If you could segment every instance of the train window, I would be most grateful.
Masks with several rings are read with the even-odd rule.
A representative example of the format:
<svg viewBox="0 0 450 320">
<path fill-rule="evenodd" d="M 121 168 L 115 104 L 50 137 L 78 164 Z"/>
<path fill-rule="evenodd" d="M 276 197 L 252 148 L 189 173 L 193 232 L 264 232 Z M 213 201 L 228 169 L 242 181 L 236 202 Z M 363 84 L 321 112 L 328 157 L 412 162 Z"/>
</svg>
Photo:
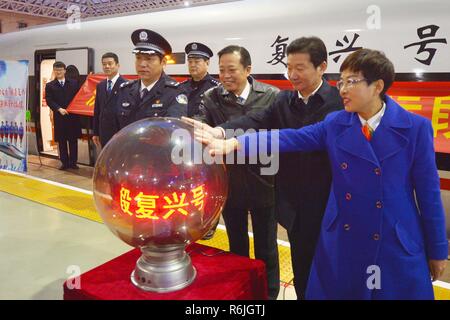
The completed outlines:
<svg viewBox="0 0 450 320">
<path fill-rule="evenodd" d="M 169 55 L 166 56 L 167 60 L 167 64 L 185 64 L 186 60 L 186 54 L 183 52 L 179 52 L 177 53 L 173 53 Z"/>
<path fill-rule="evenodd" d="M 2 22 L 0 19 L 0 33 L 2 33 Z"/>
<path fill-rule="evenodd" d="M 18 22 L 18 28 L 20 29 L 28 27 L 28 24 L 24 22 Z"/>
</svg>

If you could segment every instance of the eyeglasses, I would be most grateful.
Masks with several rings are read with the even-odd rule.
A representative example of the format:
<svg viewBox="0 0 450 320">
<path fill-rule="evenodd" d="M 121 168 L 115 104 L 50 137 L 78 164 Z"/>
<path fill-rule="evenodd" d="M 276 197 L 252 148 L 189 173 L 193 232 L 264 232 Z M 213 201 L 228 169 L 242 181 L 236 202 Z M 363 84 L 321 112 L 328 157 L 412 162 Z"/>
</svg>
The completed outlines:
<svg viewBox="0 0 450 320">
<path fill-rule="evenodd" d="M 337 81 L 336 86 L 337 89 L 340 90 L 344 88 L 344 87 L 348 88 L 352 88 L 356 84 L 363 81 L 367 81 L 367 79 L 363 78 L 359 79 L 353 79 L 341 80 Z"/>
</svg>

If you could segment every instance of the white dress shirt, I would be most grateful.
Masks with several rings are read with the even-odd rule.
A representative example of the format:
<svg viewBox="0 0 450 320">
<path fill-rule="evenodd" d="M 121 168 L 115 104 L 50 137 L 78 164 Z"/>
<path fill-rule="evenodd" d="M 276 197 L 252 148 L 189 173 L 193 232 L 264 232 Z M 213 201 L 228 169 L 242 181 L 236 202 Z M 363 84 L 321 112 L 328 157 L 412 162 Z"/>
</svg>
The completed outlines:
<svg viewBox="0 0 450 320">
<path fill-rule="evenodd" d="M 141 83 L 140 92 L 144 89 L 146 88 L 149 93 L 154 86 L 158 80 L 157 80 L 149 85 L 150 86 L 145 86 L 143 82 L 142 81 L 141 79 Z"/>
<path fill-rule="evenodd" d="M 302 99 L 305 104 L 307 104 L 309 100 L 309 98 L 313 96 L 313 95 L 317 93 L 318 89 L 319 90 L 323 83 L 323 81 L 322 79 L 319 85 L 311 94 L 311 95 L 305 98 L 301 95 L 300 91 L 298 91 L 298 95 L 300 99 Z"/>
<path fill-rule="evenodd" d="M 120 75 L 118 72 L 112 79 L 107 79 L 107 81 L 111 80 L 111 89 L 115 87 L 114 86 L 116 82 Z"/>
<path fill-rule="evenodd" d="M 250 93 L 251 87 L 250 83 L 247 81 L 246 85 L 243 91 L 237 98 L 241 98 L 242 102 L 243 100 L 242 104 L 244 104 L 246 100 L 247 100 Z"/>
<path fill-rule="evenodd" d="M 368 120 L 364 120 L 358 113 L 358 116 L 361 122 L 362 126 L 363 126 L 367 123 L 373 131 L 375 131 L 377 127 L 378 127 L 385 112 L 386 108 L 386 105 L 383 101 L 383 106 L 379 112 L 378 112 Z"/>
</svg>

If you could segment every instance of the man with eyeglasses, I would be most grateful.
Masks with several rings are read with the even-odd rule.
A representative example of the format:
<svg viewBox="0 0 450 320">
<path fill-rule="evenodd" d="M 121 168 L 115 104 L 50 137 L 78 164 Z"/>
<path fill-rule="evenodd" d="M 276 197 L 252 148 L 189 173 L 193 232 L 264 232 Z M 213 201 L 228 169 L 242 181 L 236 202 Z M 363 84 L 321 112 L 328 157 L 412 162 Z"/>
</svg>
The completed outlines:
<svg viewBox="0 0 450 320">
<path fill-rule="evenodd" d="M 58 143 L 59 155 L 61 163 L 60 170 L 75 169 L 79 169 L 77 164 L 78 150 L 78 138 L 81 138 L 81 123 L 78 116 L 70 113 L 66 110 L 72 100 L 75 96 L 78 90 L 78 85 L 76 81 L 66 77 L 66 65 L 60 61 L 56 61 L 53 65 L 53 71 L 55 76 L 54 80 L 46 84 L 45 91 L 45 97 L 47 104 L 53 112 L 54 126 L 54 140 Z"/>
<path fill-rule="evenodd" d="M 326 206 L 329 194 L 331 182 L 331 170 L 328 157 L 326 152 L 294 152 L 280 154 L 279 171 L 276 176 L 275 191 L 276 212 L 279 223 L 287 230 L 291 249 L 292 267 L 294 275 L 294 285 L 298 299 L 304 299 L 307 281 L 319 234 L 322 219 Z M 327 66 L 327 49 L 322 40 L 316 37 L 302 37 L 291 42 L 287 48 L 287 62 L 289 79 L 296 91 L 281 91 L 271 106 L 259 112 L 249 114 L 222 124 L 218 127 L 211 128 L 204 124 L 194 123 L 218 138 L 223 138 L 225 133 L 224 129 L 230 129 L 241 128 L 245 130 L 250 128 L 264 129 L 300 128 L 322 121 L 329 113 L 342 109 L 343 104 L 337 89 L 329 85 L 323 76 Z"/>
</svg>

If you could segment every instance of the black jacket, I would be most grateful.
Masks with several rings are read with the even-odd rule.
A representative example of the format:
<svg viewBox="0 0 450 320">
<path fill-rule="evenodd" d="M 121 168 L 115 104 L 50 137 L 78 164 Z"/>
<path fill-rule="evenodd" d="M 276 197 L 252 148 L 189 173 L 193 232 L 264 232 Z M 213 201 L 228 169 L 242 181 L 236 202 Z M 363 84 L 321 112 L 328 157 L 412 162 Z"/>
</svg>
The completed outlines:
<svg viewBox="0 0 450 320">
<path fill-rule="evenodd" d="M 94 113 L 94 124 L 93 122 L 94 135 L 99 136 L 102 147 L 106 145 L 106 144 L 119 129 L 119 125 L 116 116 L 117 112 L 116 108 L 119 88 L 121 84 L 128 81 L 120 76 L 119 76 L 114 85 L 109 95 L 107 92 L 107 79 L 104 80 L 97 84 L 96 91 Z"/>
<path fill-rule="evenodd" d="M 182 116 L 187 116 L 187 105 L 188 101 L 185 93 L 179 89 L 179 83 L 163 73 L 152 89 L 141 100 L 140 95 L 141 80 L 135 80 L 123 83 L 119 89 L 119 96 L 117 100 L 117 112 L 119 127 L 120 129 L 136 121 L 149 117 L 174 117 L 179 118 Z"/>
<path fill-rule="evenodd" d="M 57 141 L 73 140 L 81 137 L 81 124 L 78 115 L 70 114 L 63 116 L 58 111 L 59 108 L 67 109 L 70 103 L 77 93 L 79 88 L 77 81 L 66 78 L 63 87 L 60 84 L 56 79 L 46 84 L 45 93 L 45 97 L 47 104 L 53 112 L 54 126 L 54 140 Z"/>
<path fill-rule="evenodd" d="M 200 108 L 200 115 L 199 119 L 207 123 L 212 126 L 216 126 L 224 122 L 238 118 L 250 112 L 254 112 L 263 110 L 269 107 L 275 99 L 280 89 L 257 81 L 250 77 L 248 78 L 251 85 L 251 91 L 244 105 L 239 105 L 234 94 L 230 93 L 221 85 L 205 92 Z M 227 207 L 238 208 L 260 208 L 274 205 L 274 177 L 260 174 L 261 165 L 257 164 L 236 164 L 232 165 L 227 165 L 227 169 L 229 178 L 229 192 L 227 202 Z"/>
<path fill-rule="evenodd" d="M 276 201 L 278 220 L 281 225 L 290 230 L 293 225 L 297 212 L 301 214 L 300 220 L 315 219 L 321 219 L 324 212 L 329 194 L 331 182 L 331 169 L 326 152 L 298 152 L 280 154 L 279 172 L 276 176 Z M 316 94 L 310 97 L 307 105 L 299 98 L 297 91 L 283 91 L 279 93 L 274 103 L 268 108 L 262 111 L 250 113 L 234 121 L 225 123 L 221 125 L 224 129 L 231 128 L 281 129 L 286 128 L 299 128 L 322 121 L 330 112 L 342 109 L 343 105 L 337 89 L 331 86 L 324 80 Z"/>
<path fill-rule="evenodd" d="M 180 88 L 186 92 L 188 96 L 188 118 L 199 114 L 199 107 L 204 94 L 208 89 L 218 86 L 221 83 L 218 81 L 209 74 L 205 74 L 207 75 L 201 80 L 197 82 L 192 79 L 185 80 L 184 82 L 180 83 Z"/>
</svg>

